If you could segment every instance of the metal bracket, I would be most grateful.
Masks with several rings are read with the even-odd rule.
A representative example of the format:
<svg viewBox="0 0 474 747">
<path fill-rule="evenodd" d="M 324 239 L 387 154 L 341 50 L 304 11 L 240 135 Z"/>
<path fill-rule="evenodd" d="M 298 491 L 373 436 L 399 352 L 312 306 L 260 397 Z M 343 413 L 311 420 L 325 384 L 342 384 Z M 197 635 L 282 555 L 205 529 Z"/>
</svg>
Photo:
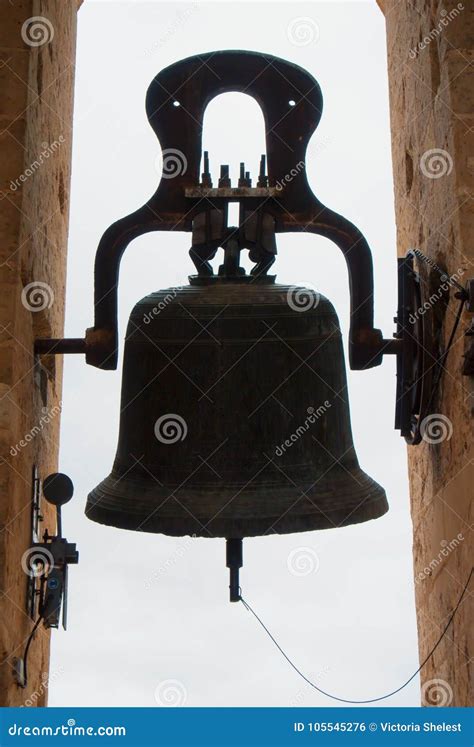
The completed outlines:
<svg viewBox="0 0 474 747">
<path fill-rule="evenodd" d="M 422 422 L 431 414 L 439 381 L 442 374 L 445 357 L 440 357 L 435 347 L 433 331 L 433 305 L 429 292 L 427 293 L 419 271 L 415 267 L 415 261 L 426 263 L 440 276 L 440 292 L 443 284 L 456 290 L 455 297 L 469 310 L 474 301 L 471 297 L 470 288 L 474 288 L 474 284 L 470 280 L 465 288 L 421 251 L 409 250 L 406 256 L 398 260 L 398 309 L 396 318 L 397 328 L 395 336 L 399 343 L 397 358 L 397 380 L 395 426 L 410 445 L 417 445 L 422 441 Z M 464 374 L 468 359 L 465 355 Z"/>
<path fill-rule="evenodd" d="M 32 522 L 31 545 L 23 557 L 24 566 L 28 573 L 27 602 L 28 615 L 35 620 L 41 615 L 45 628 L 58 628 L 62 607 L 62 622 L 65 630 L 67 625 L 67 594 L 68 564 L 78 564 L 79 556 L 74 543 L 69 543 L 62 535 L 61 507 L 73 497 L 73 484 L 65 474 L 53 473 L 46 478 L 42 486 L 36 465 L 33 469 L 32 504 Z M 41 488 L 47 501 L 57 507 L 57 535 L 49 535 L 47 530 L 40 539 L 39 523 L 43 520 L 40 507 L 41 501 Z"/>
<path fill-rule="evenodd" d="M 398 259 L 398 307 L 396 319 L 397 330 L 394 336 L 401 342 L 397 360 L 397 377 L 395 427 L 410 445 L 415 445 L 421 441 L 420 424 L 427 414 L 426 410 L 432 388 L 432 372 L 436 359 L 434 354 L 429 317 L 424 313 L 424 299 L 423 286 L 419 274 L 414 267 L 415 252 L 409 251 L 405 258 Z"/>
</svg>

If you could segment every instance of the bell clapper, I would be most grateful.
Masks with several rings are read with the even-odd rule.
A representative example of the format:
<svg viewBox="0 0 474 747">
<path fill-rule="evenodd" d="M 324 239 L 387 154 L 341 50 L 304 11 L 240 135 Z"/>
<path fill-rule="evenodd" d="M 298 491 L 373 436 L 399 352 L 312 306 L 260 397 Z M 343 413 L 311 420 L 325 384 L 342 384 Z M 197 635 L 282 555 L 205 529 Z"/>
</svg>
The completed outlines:
<svg viewBox="0 0 474 747">
<path fill-rule="evenodd" d="M 230 571 L 230 582 L 229 586 L 230 592 L 230 602 L 239 602 L 241 599 L 241 593 L 239 577 L 239 570 L 243 564 L 243 542 L 242 538 L 226 538 L 226 564 Z"/>
</svg>

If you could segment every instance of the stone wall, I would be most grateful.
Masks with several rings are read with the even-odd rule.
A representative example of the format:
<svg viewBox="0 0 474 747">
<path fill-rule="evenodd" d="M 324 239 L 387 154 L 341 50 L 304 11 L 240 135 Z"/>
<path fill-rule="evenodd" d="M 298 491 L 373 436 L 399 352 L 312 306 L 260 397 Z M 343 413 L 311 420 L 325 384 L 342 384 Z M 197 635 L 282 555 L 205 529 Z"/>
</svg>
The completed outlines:
<svg viewBox="0 0 474 747">
<path fill-rule="evenodd" d="M 49 634 L 40 626 L 31 647 L 28 670 L 29 682 L 26 691 L 15 684 L 12 673 L 14 658 L 22 655 L 26 639 L 32 628 L 32 621 L 26 613 L 26 577 L 21 561 L 30 546 L 32 474 L 33 465 L 37 465 L 41 478 L 55 470 L 57 464 L 61 383 L 61 359 L 46 361 L 43 367 L 33 360 L 33 341 L 36 336 L 62 336 L 63 325 L 71 150 L 71 138 L 77 0 L 3 0 L 0 6 L 0 141 L 2 156 L 0 163 L 0 452 L 2 457 L 0 465 L 0 705 L 44 705 L 47 700 L 49 653 Z M 55 530 L 54 513 L 46 509 L 42 529 Z M 34 23 L 28 19 L 39 17 Z"/>
<path fill-rule="evenodd" d="M 473 155 L 474 128 L 473 111 L 474 94 L 473 63 L 474 14 L 472 4 L 433 0 L 379 0 L 386 19 L 398 254 L 403 256 L 408 248 L 419 248 L 451 274 L 458 273 L 461 283 L 474 276 Z M 472 564 L 472 499 L 474 495 L 474 461 L 473 438 L 474 390 L 473 376 L 462 376 L 463 356 L 473 339 L 464 335 L 473 315 L 466 312 L 462 317 L 435 402 L 436 417 L 420 446 L 408 447 L 414 544 L 414 569 L 419 638 L 420 660 L 424 659 L 442 632 L 469 576 Z M 471 581 L 471 595 L 467 594 L 443 642 L 422 672 L 422 704 L 427 705 L 472 705 L 472 665 L 473 657 L 472 592 L 474 585 Z M 429 314 L 438 355 L 444 349 L 453 324 L 458 303 L 452 291 L 430 302 Z M 424 266 L 422 283 L 429 296 L 439 283 L 435 272 Z"/>
</svg>

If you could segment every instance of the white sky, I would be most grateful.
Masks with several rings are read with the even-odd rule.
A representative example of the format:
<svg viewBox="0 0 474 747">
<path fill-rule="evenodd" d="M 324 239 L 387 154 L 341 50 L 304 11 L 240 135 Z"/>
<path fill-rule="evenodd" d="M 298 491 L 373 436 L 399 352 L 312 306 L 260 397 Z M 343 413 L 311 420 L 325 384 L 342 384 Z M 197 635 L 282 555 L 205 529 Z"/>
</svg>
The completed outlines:
<svg viewBox="0 0 474 747">
<path fill-rule="evenodd" d="M 154 75 L 169 64 L 196 53 L 220 49 L 247 49 L 274 54 L 303 66 L 320 81 L 324 97 L 323 119 L 309 146 L 306 162 L 312 189 L 321 200 L 356 223 L 366 235 L 374 255 L 376 325 L 391 337 L 396 306 L 396 259 L 388 104 L 384 18 L 375 2 L 212 3 L 104 2 L 86 0 L 79 13 L 71 219 L 67 299 L 67 336 L 81 336 L 93 320 L 93 262 L 98 240 L 109 224 L 143 204 L 157 186 L 159 146 L 144 113 L 145 92 Z M 69 356 L 65 366 L 60 468 L 75 481 L 75 500 L 64 509 L 64 531 L 69 540 L 77 541 L 82 560 L 70 573 L 69 630 L 52 634 L 51 706 L 156 706 L 155 692 L 160 683 L 175 679 L 189 706 L 327 706 L 336 704 L 313 691 L 291 670 L 243 606 L 229 604 L 224 540 L 186 540 L 122 531 L 92 523 L 83 514 L 87 493 L 110 471 L 116 447 L 121 374 L 88 367 L 81 356 Z M 245 540 L 241 580 L 244 593 L 298 666 L 325 689 L 345 698 L 371 698 L 397 687 L 416 669 L 418 661 L 412 576 L 411 532 L 404 442 L 393 429 L 395 386 L 394 360 L 386 359 L 379 369 L 348 373 L 355 444 L 362 467 L 386 488 L 391 511 L 383 518 L 361 525 L 334 530 Z M 148 292 L 185 282 L 192 269 L 188 258 L 189 234 L 155 234 L 136 239 L 123 258 L 120 283 L 120 338 L 133 305 Z M 275 267 L 280 282 L 313 286 L 333 301 L 347 339 L 349 299 L 346 267 L 341 253 L 328 240 L 308 235 L 285 235 L 278 238 L 279 253 Z M 209 105 L 204 135 L 216 176 L 218 163 L 230 163 L 234 178 L 241 159 L 255 172 L 265 135 L 258 105 L 246 95 L 228 94 Z M 290 551 L 307 546 L 318 554 L 319 569 L 301 578 L 288 573 L 287 561 Z M 296 18 L 307 18 L 315 36 L 311 43 L 297 47 L 287 33 Z M 416 706 L 419 702 L 417 679 L 406 690 L 381 705 Z"/>
</svg>

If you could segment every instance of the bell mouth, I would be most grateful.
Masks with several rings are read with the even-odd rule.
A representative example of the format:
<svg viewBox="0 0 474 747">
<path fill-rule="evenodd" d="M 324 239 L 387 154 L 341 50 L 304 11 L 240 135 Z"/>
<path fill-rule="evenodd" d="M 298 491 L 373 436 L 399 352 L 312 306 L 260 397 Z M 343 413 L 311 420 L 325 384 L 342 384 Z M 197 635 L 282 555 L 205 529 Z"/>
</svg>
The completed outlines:
<svg viewBox="0 0 474 747">
<path fill-rule="evenodd" d="M 199 537 L 246 537 L 284 534 L 342 527 L 382 517 L 389 509 L 384 489 L 357 466 L 349 474 L 344 470 L 335 468 L 326 475 L 329 479 L 308 486 L 259 485 L 255 487 L 203 486 L 196 488 L 182 488 L 170 486 L 146 485 L 129 475 L 124 477 L 113 472 L 89 494 L 85 512 L 88 518 L 99 523 L 119 528 L 175 536 L 193 535 Z"/>
</svg>

